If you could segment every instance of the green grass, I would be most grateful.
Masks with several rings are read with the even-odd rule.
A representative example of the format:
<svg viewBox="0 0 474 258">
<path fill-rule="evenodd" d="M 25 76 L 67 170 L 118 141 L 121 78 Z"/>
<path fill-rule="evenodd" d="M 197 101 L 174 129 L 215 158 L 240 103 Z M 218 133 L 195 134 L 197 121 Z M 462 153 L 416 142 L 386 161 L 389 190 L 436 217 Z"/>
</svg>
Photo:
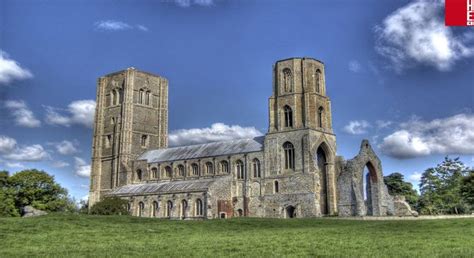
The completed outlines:
<svg viewBox="0 0 474 258">
<path fill-rule="evenodd" d="M 362 221 L 340 220 L 328 218 L 320 219 L 297 219 L 289 220 L 267 219 L 243 219 L 192 221 L 171 221 L 123 216 L 95 216 L 55 214 L 36 218 L 0 218 L 0 257 L 25 256 L 145 256 L 166 256 L 179 257 L 186 256 L 205 257 L 228 256 L 333 256 L 364 257 L 474 257 L 474 219 L 425 220 L 411 221 Z"/>
</svg>

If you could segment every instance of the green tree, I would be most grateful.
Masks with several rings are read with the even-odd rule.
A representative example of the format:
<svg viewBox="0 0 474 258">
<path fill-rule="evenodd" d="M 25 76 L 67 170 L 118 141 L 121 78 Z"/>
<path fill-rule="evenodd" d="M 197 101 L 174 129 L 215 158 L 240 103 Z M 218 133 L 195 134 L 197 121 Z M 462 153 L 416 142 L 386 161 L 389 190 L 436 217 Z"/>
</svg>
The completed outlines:
<svg viewBox="0 0 474 258">
<path fill-rule="evenodd" d="M 468 175 L 463 178 L 461 186 L 461 195 L 464 201 L 469 205 L 471 210 L 474 209 L 474 169 L 471 169 Z"/>
<path fill-rule="evenodd" d="M 18 209 L 28 205 L 31 205 L 37 209 L 48 211 L 68 211 L 72 208 L 70 199 L 68 197 L 67 192 L 68 191 L 55 182 L 54 177 L 45 172 L 34 169 L 29 170 L 24 170 L 13 175 L 8 178 L 8 185 L 11 190 L 15 200 L 15 205 Z"/>
<path fill-rule="evenodd" d="M 125 215 L 129 214 L 127 206 L 128 206 L 128 201 L 120 198 L 118 197 L 107 197 L 93 205 L 91 208 L 90 213 L 94 215 Z"/>
<path fill-rule="evenodd" d="M 468 169 L 458 158 L 452 159 L 445 156 L 445 160 L 434 168 L 427 169 L 422 175 L 420 186 L 420 190 L 421 194 L 420 203 L 421 212 L 425 214 L 437 214 L 441 213 L 456 214 L 468 212 L 469 209 L 461 195 L 461 187 L 464 175 L 467 175 Z"/>
<path fill-rule="evenodd" d="M 9 188 L 7 183 L 9 174 L 8 171 L 0 171 L 0 217 L 11 216 L 19 216 L 19 212 L 17 208 L 15 206 L 15 202 L 11 189 Z"/>
<path fill-rule="evenodd" d="M 404 196 L 407 202 L 414 208 L 418 207 L 419 196 L 417 192 L 413 187 L 413 185 L 409 182 L 404 181 L 404 176 L 400 173 L 396 172 L 384 177 L 384 182 L 387 186 L 389 194 L 393 196 L 398 195 Z"/>
<path fill-rule="evenodd" d="M 7 181 L 9 176 L 9 172 L 4 170 L 3 170 L 1 171 L 0 172 L 0 188 L 3 187 L 7 186 Z"/>
</svg>

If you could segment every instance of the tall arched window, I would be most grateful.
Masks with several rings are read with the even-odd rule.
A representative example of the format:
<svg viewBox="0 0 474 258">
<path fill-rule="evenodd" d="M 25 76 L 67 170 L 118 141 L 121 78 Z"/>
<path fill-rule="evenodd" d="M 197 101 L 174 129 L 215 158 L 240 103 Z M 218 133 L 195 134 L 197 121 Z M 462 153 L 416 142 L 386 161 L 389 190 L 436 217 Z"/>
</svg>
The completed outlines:
<svg viewBox="0 0 474 258">
<path fill-rule="evenodd" d="M 143 202 L 139 202 L 138 212 L 138 216 L 141 217 L 144 215 L 145 204 Z"/>
<path fill-rule="evenodd" d="M 155 179 L 158 178 L 158 169 L 156 167 L 152 167 L 154 168 L 151 168 L 151 177 Z"/>
<path fill-rule="evenodd" d="M 138 98 L 138 102 L 139 104 L 143 104 L 144 102 L 144 91 L 145 90 L 141 89 L 140 88 Z"/>
<path fill-rule="evenodd" d="M 138 181 L 142 181 L 142 175 L 143 177 L 142 172 L 142 170 L 138 169 L 136 172 L 136 177 Z"/>
<path fill-rule="evenodd" d="M 195 205 L 195 216 L 203 216 L 203 204 L 201 200 L 199 199 L 197 199 Z"/>
<path fill-rule="evenodd" d="M 279 191 L 279 182 L 278 181 L 274 181 L 274 193 L 278 193 Z"/>
<path fill-rule="evenodd" d="M 172 201 L 167 201 L 167 206 L 165 210 L 165 217 L 171 218 L 172 213 L 173 203 Z"/>
<path fill-rule="evenodd" d="M 259 178 L 261 177 L 261 173 L 260 162 L 256 157 L 253 161 L 253 173 L 255 178 Z"/>
<path fill-rule="evenodd" d="M 295 166 L 295 152 L 293 144 L 289 142 L 285 142 L 283 145 L 284 152 L 285 158 L 285 169 L 290 169 L 294 170 Z"/>
<path fill-rule="evenodd" d="M 244 179 L 244 165 L 242 161 L 241 160 L 237 160 L 239 161 L 236 161 L 236 171 L 237 179 Z"/>
<path fill-rule="evenodd" d="M 148 141 L 148 136 L 146 135 L 142 135 L 141 138 L 141 146 L 143 147 L 147 147 Z"/>
<path fill-rule="evenodd" d="M 192 170 L 192 175 L 194 176 L 198 176 L 199 174 L 199 166 L 195 163 L 194 162 L 191 166 Z"/>
<path fill-rule="evenodd" d="M 157 217 L 159 209 L 159 205 L 157 201 L 154 201 L 152 207 L 152 217 Z"/>
<path fill-rule="evenodd" d="M 290 107 L 287 105 L 285 105 L 284 108 L 285 127 L 293 127 L 293 116 L 291 107 Z"/>
<path fill-rule="evenodd" d="M 172 168 L 170 166 L 166 166 L 165 169 L 165 177 L 167 178 L 171 178 L 172 176 Z"/>
<path fill-rule="evenodd" d="M 225 161 L 221 161 L 220 164 L 220 172 L 225 174 L 229 173 L 229 167 L 228 162 L 224 160 Z"/>
<path fill-rule="evenodd" d="M 206 174 L 213 174 L 214 170 L 213 163 L 211 162 L 207 162 L 206 165 Z"/>
<path fill-rule="evenodd" d="M 185 173 L 184 166 L 180 164 L 180 166 L 179 164 L 177 168 L 178 170 L 178 174 L 180 177 L 184 177 L 185 175 Z"/>
<path fill-rule="evenodd" d="M 315 79 L 316 91 L 317 93 L 321 93 L 321 81 L 322 75 L 321 77 L 321 72 L 318 68 L 315 73 Z"/>
<path fill-rule="evenodd" d="M 145 105 L 150 105 L 151 92 L 150 91 L 146 91 L 145 96 Z"/>
<path fill-rule="evenodd" d="M 323 107 L 319 107 L 318 112 L 318 127 L 323 128 L 323 117 L 324 117 L 323 115 L 324 111 Z"/>
<path fill-rule="evenodd" d="M 283 71 L 283 81 L 284 91 L 287 92 L 291 92 L 293 91 L 292 86 L 292 74 L 290 69 L 286 68 Z"/>
<path fill-rule="evenodd" d="M 180 216 L 184 219 L 186 216 L 186 212 L 188 205 L 187 201 L 183 199 L 181 202 L 180 212 Z"/>
</svg>

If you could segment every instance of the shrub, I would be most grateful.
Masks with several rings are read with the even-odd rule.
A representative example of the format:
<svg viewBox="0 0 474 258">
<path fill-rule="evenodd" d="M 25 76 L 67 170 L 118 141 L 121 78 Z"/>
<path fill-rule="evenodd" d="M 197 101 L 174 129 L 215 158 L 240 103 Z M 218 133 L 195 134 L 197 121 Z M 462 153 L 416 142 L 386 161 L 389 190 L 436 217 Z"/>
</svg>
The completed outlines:
<svg viewBox="0 0 474 258">
<path fill-rule="evenodd" d="M 94 205 L 91 207 L 90 214 L 97 215 L 128 215 L 128 201 L 122 199 L 118 197 L 107 197 Z"/>
</svg>

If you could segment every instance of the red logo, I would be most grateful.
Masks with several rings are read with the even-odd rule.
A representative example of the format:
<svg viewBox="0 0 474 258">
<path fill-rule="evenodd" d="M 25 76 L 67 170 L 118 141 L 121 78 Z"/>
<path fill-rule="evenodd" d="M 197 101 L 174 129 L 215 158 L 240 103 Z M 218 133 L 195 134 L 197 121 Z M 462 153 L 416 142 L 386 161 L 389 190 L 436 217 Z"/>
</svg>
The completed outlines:
<svg viewBox="0 0 474 258">
<path fill-rule="evenodd" d="M 445 0 L 445 26 L 474 26 L 474 0 Z"/>
</svg>

